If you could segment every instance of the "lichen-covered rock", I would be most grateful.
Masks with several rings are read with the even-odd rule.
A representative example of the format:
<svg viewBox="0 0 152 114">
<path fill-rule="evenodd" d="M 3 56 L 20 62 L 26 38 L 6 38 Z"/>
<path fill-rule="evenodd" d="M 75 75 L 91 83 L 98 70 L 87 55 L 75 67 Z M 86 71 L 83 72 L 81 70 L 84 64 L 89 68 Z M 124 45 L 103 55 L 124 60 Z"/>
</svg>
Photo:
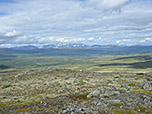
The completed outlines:
<svg viewBox="0 0 152 114">
<path fill-rule="evenodd" d="M 91 93 L 87 95 L 88 98 L 95 97 L 101 98 L 104 97 L 117 96 L 121 93 L 115 89 L 117 88 L 113 87 L 104 87 L 99 90 L 96 90 Z"/>
<path fill-rule="evenodd" d="M 58 113 L 61 114 L 99 114 L 99 112 L 98 111 L 94 111 L 87 108 L 81 107 L 76 107 L 68 106 L 65 108 L 63 108 L 61 112 Z"/>
<path fill-rule="evenodd" d="M 118 99 L 112 99 L 114 100 L 109 100 L 110 103 L 121 103 L 122 101 Z"/>
<path fill-rule="evenodd" d="M 12 77 L 7 78 L 7 76 L 1 76 L 0 93 L 0 113 L 5 114 L 5 112 L 12 114 L 18 111 L 19 113 L 40 114 L 100 114 L 110 114 L 114 109 L 118 109 L 122 110 L 131 107 L 137 107 L 141 105 L 145 105 L 152 106 L 151 76 L 146 74 L 137 75 L 134 73 L 94 73 L 82 71 L 82 72 L 70 70 L 62 69 L 43 69 L 45 70 L 34 71 L 27 73 L 22 73 L 25 74 L 16 78 L 14 77 L 16 74 Z"/>
<path fill-rule="evenodd" d="M 100 90 L 96 90 L 91 93 L 87 95 L 87 98 L 96 97 L 100 95 Z"/>
<path fill-rule="evenodd" d="M 68 75 L 66 75 L 65 78 L 67 80 L 74 77 L 74 75 L 70 74 Z"/>
<path fill-rule="evenodd" d="M 142 89 L 145 89 L 152 90 L 152 81 L 144 81 L 139 84 L 139 87 L 140 85 Z"/>
</svg>

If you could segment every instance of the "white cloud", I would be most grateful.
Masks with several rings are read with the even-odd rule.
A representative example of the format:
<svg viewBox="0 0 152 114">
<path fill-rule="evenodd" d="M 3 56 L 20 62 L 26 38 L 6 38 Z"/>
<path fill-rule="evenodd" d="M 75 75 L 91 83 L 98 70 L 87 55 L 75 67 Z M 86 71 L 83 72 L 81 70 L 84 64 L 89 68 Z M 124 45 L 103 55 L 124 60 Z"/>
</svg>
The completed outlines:
<svg viewBox="0 0 152 114">
<path fill-rule="evenodd" d="M 109 9 L 110 8 L 115 8 L 119 7 L 124 4 L 128 2 L 130 0 L 103 0 L 102 5 L 104 7 Z"/>
<path fill-rule="evenodd" d="M 56 41 L 60 42 L 64 42 L 65 40 L 65 38 L 56 38 Z"/>
<path fill-rule="evenodd" d="M 100 37 L 97 39 L 102 40 L 102 38 Z"/>
<path fill-rule="evenodd" d="M 70 41 L 67 39 L 64 40 L 65 43 Z"/>
<path fill-rule="evenodd" d="M 85 6 L 87 6 L 91 8 L 94 8 L 102 10 L 107 9 L 112 9 L 119 8 L 123 5 L 129 1 L 130 0 L 88 0 L 85 2 Z"/>
<path fill-rule="evenodd" d="M 118 44 L 122 42 L 119 40 L 117 40 L 116 43 L 118 43 Z"/>
<path fill-rule="evenodd" d="M 145 38 L 139 41 L 139 42 L 143 43 L 148 42 L 152 42 L 152 38 Z"/>
<path fill-rule="evenodd" d="M 17 31 L 15 30 L 8 32 L 3 36 L 8 37 L 12 37 L 17 35 Z"/>
<path fill-rule="evenodd" d="M 52 41 L 56 38 L 53 36 L 48 38 L 51 40 Z"/>
<path fill-rule="evenodd" d="M 89 41 L 93 41 L 94 39 L 94 37 L 89 37 L 88 39 Z"/>
<path fill-rule="evenodd" d="M 16 0 L 16 3 L 0 3 L 0 12 L 5 12 L 9 14 L 5 15 L 0 15 L 0 39 L 4 38 L 0 42 L 1 43 L 24 43 L 33 44 L 57 42 L 84 42 L 88 40 L 99 43 L 109 41 L 110 43 L 114 43 L 118 40 L 122 42 L 132 42 L 127 40 L 131 40 L 136 42 L 145 39 L 147 43 L 151 41 L 144 38 L 151 38 L 152 36 L 152 2 L 151 0 L 87 0 L 83 1 L 77 0 Z M 117 11 L 121 9 L 121 12 Z M 124 38 L 126 41 L 123 41 Z M 98 38 L 101 37 L 101 39 Z"/>
<path fill-rule="evenodd" d="M 152 38 L 145 38 L 146 41 L 152 41 Z"/>
</svg>

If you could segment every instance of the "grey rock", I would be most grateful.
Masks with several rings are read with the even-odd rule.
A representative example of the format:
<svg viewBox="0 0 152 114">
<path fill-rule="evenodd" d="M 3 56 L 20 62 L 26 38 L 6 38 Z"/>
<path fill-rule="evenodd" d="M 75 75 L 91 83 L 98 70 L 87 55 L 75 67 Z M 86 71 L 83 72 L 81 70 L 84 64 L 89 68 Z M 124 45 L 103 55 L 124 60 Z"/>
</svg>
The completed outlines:
<svg viewBox="0 0 152 114">
<path fill-rule="evenodd" d="M 65 88 L 59 91 L 59 92 L 63 93 L 69 90 L 68 88 Z"/>
<path fill-rule="evenodd" d="M 112 99 L 114 100 L 109 100 L 110 103 L 121 103 L 121 100 L 117 99 Z"/>
<path fill-rule="evenodd" d="M 148 75 L 152 75 L 152 72 L 148 72 L 150 73 L 145 73 Z"/>
<path fill-rule="evenodd" d="M 19 99 L 15 97 L 15 98 L 12 99 L 17 100 Z"/>
<path fill-rule="evenodd" d="M 95 91 L 87 95 L 87 98 L 96 97 L 100 95 L 100 90 L 95 90 Z"/>
<path fill-rule="evenodd" d="M 145 89 L 152 89 L 152 81 L 151 83 L 147 82 L 149 83 L 145 83 L 142 88 Z"/>
<path fill-rule="evenodd" d="M 42 101 L 41 100 L 40 105 L 46 106 L 48 104 L 46 102 Z"/>
<path fill-rule="evenodd" d="M 145 89 L 152 90 L 152 81 L 146 81 L 142 82 L 138 85 L 141 86 L 142 89 Z"/>
<path fill-rule="evenodd" d="M 104 88 L 100 90 L 101 92 L 100 97 L 107 96 L 117 96 L 121 93 L 120 92 L 116 90 L 117 89 L 110 87 L 112 88 L 107 87 L 109 88 Z"/>
<path fill-rule="evenodd" d="M 66 76 L 65 77 L 66 81 L 67 80 L 74 77 L 75 76 L 71 74 Z"/>
<path fill-rule="evenodd" d="M 148 77 L 146 77 L 147 81 L 152 81 L 152 78 Z"/>
</svg>

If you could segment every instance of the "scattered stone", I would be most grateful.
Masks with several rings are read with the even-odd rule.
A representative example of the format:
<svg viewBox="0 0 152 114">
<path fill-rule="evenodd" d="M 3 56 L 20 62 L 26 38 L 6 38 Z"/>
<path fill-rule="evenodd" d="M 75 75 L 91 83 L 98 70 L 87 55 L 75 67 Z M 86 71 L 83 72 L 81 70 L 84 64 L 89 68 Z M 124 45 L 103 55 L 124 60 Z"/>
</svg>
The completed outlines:
<svg viewBox="0 0 152 114">
<path fill-rule="evenodd" d="M 111 103 L 121 103 L 121 100 L 115 99 L 111 100 L 108 101 Z"/>
<path fill-rule="evenodd" d="M 46 106 L 48 104 L 46 102 L 42 101 L 41 100 L 40 105 Z"/>
<path fill-rule="evenodd" d="M 152 81 L 146 81 L 142 82 L 138 85 L 141 86 L 142 89 L 145 89 L 152 90 Z"/>
<path fill-rule="evenodd" d="M 36 96 L 33 104 L 21 106 L 4 107 L 0 107 L 0 111 L 11 113 L 13 114 L 13 110 L 14 111 L 26 108 L 25 109 L 29 110 L 21 113 L 26 113 L 26 112 L 30 114 L 34 113 L 41 113 L 43 114 L 48 113 L 55 114 L 53 113 L 64 114 L 107 114 L 115 108 L 122 110 L 129 107 L 136 107 L 140 105 L 152 105 L 152 94 L 151 96 L 152 82 L 150 76 L 148 78 L 147 74 L 140 75 L 123 73 L 99 73 L 91 72 L 93 73 L 81 71 L 81 72 L 63 69 L 49 69 L 45 68 L 47 69 L 36 71 L 32 71 L 32 73 L 28 72 L 20 73 L 18 75 L 14 74 L 9 80 L 4 76 L 2 76 L 6 78 L 6 82 L 1 80 L 2 84 L 0 86 L 2 96 L 1 99 L 3 103 L 8 102 L 18 102 L 18 103 L 22 102 L 22 95 L 23 97 L 23 101 L 27 100 L 32 101 L 29 96 L 30 93 L 32 96 Z M 44 94 L 42 98 L 37 98 L 40 94 Z M 81 80 L 86 84 L 79 84 Z M 17 93 L 16 89 L 23 93 Z M 7 82 L 11 82 L 11 86 L 6 84 L 10 84 Z M 31 111 L 30 108 L 36 109 Z M 30 80 L 31 77 L 34 80 Z M 35 102 L 39 100 L 41 102 Z M 14 76 L 17 77 L 19 78 L 14 78 Z M 3 96 L 8 96 L 4 98 Z M 13 81 L 10 79 L 14 79 Z M 37 108 L 39 111 L 37 112 Z M 142 110 L 139 111 L 142 112 Z"/>
<path fill-rule="evenodd" d="M 96 97 L 99 95 L 100 95 L 100 90 L 95 90 L 95 91 L 87 95 L 87 98 Z"/>
<path fill-rule="evenodd" d="M 18 100 L 19 99 L 15 97 L 14 100 Z"/>
<path fill-rule="evenodd" d="M 66 76 L 65 77 L 66 81 L 67 80 L 74 77 L 75 76 L 71 74 Z"/>
<path fill-rule="evenodd" d="M 147 81 L 152 81 L 152 78 L 148 77 L 146 77 Z"/>
</svg>

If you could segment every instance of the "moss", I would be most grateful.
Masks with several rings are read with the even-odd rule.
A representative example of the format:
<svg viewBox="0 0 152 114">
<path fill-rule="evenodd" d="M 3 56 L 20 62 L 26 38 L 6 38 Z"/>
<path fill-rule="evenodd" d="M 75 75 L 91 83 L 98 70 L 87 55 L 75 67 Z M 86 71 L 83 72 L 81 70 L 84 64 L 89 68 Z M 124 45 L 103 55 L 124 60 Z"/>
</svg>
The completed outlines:
<svg viewBox="0 0 152 114">
<path fill-rule="evenodd" d="M 152 91 L 144 90 L 133 90 L 132 92 L 136 93 L 137 94 L 141 94 L 142 93 L 152 95 Z"/>
<path fill-rule="evenodd" d="M 86 84 L 87 83 L 82 80 L 81 81 L 80 79 L 79 84 L 82 85 Z"/>
<path fill-rule="evenodd" d="M 3 85 L 2 89 L 3 87 L 3 89 L 11 87 L 11 84 L 5 84 L 7 85 Z"/>
<path fill-rule="evenodd" d="M 36 108 L 35 110 L 41 111 L 42 110 L 49 110 L 47 111 L 54 109 L 52 108 Z"/>
<path fill-rule="evenodd" d="M 117 76 L 113 78 L 115 78 L 116 79 L 120 77 L 118 76 Z"/>
<path fill-rule="evenodd" d="M 49 86 L 52 87 L 56 87 L 60 86 L 60 82 L 56 81 L 54 82 Z"/>
<path fill-rule="evenodd" d="M 16 110 L 15 112 L 23 112 L 33 110 L 33 108 L 29 107 L 30 108 L 25 108 Z"/>
<path fill-rule="evenodd" d="M 144 114 L 151 114 L 151 106 L 147 105 L 140 105 L 136 107 L 129 107 L 122 109 L 117 108 L 111 111 L 111 114 L 137 114 L 141 113 Z"/>
<path fill-rule="evenodd" d="M 4 108 L 10 107 L 10 105 L 2 104 L 0 104 L 0 107 L 6 107 Z"/>
<path fill-rule="evenodd" d="M 113 110 L 111 114 L 134 114 L 132 112 L 128 112 L 124 110 Z"/>
<path fill-rule="evenodd" d="M 121 75 L 113 77 L 116 79 L 119 78 L 123 78 L 123 76 Z"/>
<path fill-rule="evenodd" d="M 134 80 L 138 80 L 142 78 L 140 77 L 135 77 Z"/>
<path fill-rule="evenodd" d="M 124 105 L 124 103 L 110 103 L 110 105 L 108 106 L 115 107 L 119 108 L 119 107 Z"/>
<path fill-rule="evenodd" d="M 129 84 L 128 86 L 133 87 L 137 86 L 134 84 Z"/>
<path fill-rule="evenodd" d="M 15 106 L 24 106 L 36 104 L 40 102 L 41 101 L 34 101 L 32 102 L 21 102 L 20 104 L 12 105 Z"/>
<path fill-rule="evenodd" d="M 58 106 L 60 104 L 58 102 L 54 102 L 53 101 L 52 106 Z"/>
<path fill-rule="evenodd" d="M 134 110 L 136 110 L 137 112 L 141 111 L 139 112 L 144 113 L 151 114 L 152 104 L 151 106 L 149 105 L 139 105 L 139 106 L 134 108 Z"/>
<path fill-rule="evenodd" d="M 144 75 L 144 73 L 136 73 L 136 75 Z"/>
<path fill-rule="evenodd" d="M 141 107 L 140 105 L 139 109 L 137 108 L 136 110 L 140 110 L 140 112 L 146 112 L 146 108 L 145 107 Z"/>
</svg>

